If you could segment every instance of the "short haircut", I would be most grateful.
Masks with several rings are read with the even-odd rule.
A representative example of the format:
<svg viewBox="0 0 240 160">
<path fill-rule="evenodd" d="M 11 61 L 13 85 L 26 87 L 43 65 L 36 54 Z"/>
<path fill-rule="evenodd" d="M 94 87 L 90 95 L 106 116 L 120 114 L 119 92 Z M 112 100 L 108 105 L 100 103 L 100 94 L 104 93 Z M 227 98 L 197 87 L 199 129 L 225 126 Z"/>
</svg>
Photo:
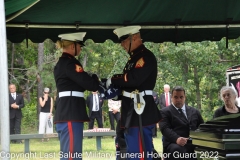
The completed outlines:
<svg viewBox="0 0 240 160">
<path fill-rule="evenodd" d="M 174 91 L 183 91 L 185 96 L 185 89 L 181 86 L 175 86 L 172 90 L 172 95 Z"/>
</svg>

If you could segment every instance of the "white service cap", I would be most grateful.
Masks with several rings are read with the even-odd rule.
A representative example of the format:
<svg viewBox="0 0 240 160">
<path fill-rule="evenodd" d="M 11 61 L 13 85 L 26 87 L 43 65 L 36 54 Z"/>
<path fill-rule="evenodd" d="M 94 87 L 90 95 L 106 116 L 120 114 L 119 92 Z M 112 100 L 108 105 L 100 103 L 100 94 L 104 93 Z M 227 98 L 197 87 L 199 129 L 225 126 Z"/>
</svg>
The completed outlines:
<svg viewBox="0 0 240 160">
<path fill-rule="evenodd" d="M 61 40 L 65 40 L 77 42 L 83 42 L 83 40 L 84 36 L 85 38 L 86 32 L 79 32 L 75 33 L 69 33 L 65 34 L 61 34 L 57 37 L 61 38 Z M 83 45 L 85 44 L 81 43 L 79 44 L 83 44 Z"/>
<path fill-rule="evenodd" d="M 121 41 L 127 38 L 128 38 L 129 35 L 132 35 L 138 33 L 141 28 L 141 26 L 128 26 L 124 27 L 118 28 L 113 31 L 118 37 Z"/>
</svg>

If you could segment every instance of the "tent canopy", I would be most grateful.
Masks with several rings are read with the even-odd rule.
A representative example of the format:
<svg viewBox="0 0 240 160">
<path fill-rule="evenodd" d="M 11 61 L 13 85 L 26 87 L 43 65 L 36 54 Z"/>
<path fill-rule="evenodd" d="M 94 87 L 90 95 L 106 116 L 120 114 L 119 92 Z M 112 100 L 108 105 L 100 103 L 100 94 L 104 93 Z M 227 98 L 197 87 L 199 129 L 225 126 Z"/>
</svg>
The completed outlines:
<svg viewBox="0 0 240 160">
<path fill-rule="evenodd" d="M 213 0 L 209 1 L 197 0 L 70 0 L 66 1 L 56 0 L 5 0 L 5 6 L 7 33 L 7 38 L 14 43 L 22 42 L 26 38 L 36 43 L 42 42 L 48 38 L 56 42 L 59 34 L 66 33 L 86 31 L 87 33 L 85 39 L 92 39 L 96 42 L 103 42 L 107 39 L 111 39 L 116 42 L 118 37 L 112 33 L 114 28 L 129 25 L 142 25 L 141 35 L 144 41 L 160 42 L 169 41 L 176 43 L 187 41 L 192 41 L 194 42 L 206 40 L 217 41 L 224 37 L 228 39 L 234 39 L 240 36 L 240 0 Z M 25 8 L 30 5 L 30 8 Z"/>
</svg>

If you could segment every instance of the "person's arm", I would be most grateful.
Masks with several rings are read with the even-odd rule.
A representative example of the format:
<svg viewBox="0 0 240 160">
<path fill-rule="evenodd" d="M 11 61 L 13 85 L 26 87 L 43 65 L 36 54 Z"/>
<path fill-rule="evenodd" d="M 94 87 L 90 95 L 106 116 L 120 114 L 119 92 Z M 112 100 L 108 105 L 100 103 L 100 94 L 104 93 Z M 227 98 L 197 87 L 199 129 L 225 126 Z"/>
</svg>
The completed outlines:
<svg viewBox="0 0 240 160">
<path fill-rule="evenodd" d="M 146 51 L 146 53 L 150 53 L 148 54 L 144 54 L 144 56 L 138 59 L 135 65 L 138 64 L 139 61 L 144 62 L 141 67 L 133 67 L 129 70 L 125 70 L 124 73 L 125 74 L 117 74 L 113 75 L 110 79 L 112 84 L 123 87 L 128 87 L 135 88 L 140 86 L 152 73 L 153 72 L 155 72 L 157 67 L 157 63 L 155 58 L 151 52 Z M 147 55 L 149 56 L 146 56 Z"/>
<path fill-rule="evenodd" d="M 21 94 L 17 96 L 21 97 L 18 99 L 20 99 L 17 104 L 16 104 L 18 109 L 20 109 L 24 107 L 25 105 L 24 104 L 24 100 L 22 95 Z"/>
<path fill-rule="evenodd" d="M 164 109 L 159 111 L 161 112 L 163 118 L 161 122 L 160 123 L 160 129 L 163 136 L 167 138 L 170 142 L 175 143 L 176 143 L 177 139 L 180 137 L 177 133 L 173 131 L 171 123 L 172 116 L 171 118 L 171 113 L 168 109 L 167 111 L 164 107 Z"/>
<path fill-rule="evenodd" d="M 41 107 L 44 107 L 45 104 L 48 99 L 45 94 L 44 95 L 43 100 L 42 97 L 39 97 L 39 103 Z"/>
<path fill-rule="evenodd" d="M 99 82 L 96 79 L 96 77 L 91 77 L 88 73 L 84 71 L 82 67 L 78 61 L 74 59 L 70 59 L 72 60 L 69 60 L 67 65 L 66 66 L 66 74 L 68 78 L 69 78 L 83 88 L 90 91 L 97 91 L 99 86 Z"/>
<path fill-rule="evenodd" d="M 56 96 L 56 97 L 55 101 L 54 106 L 55 111 L 57 109 L 57 105 L 59 100 L 59 96 Z"/>
<path fill-rule="evenodd" d="M 13 108 L 13 104 L 15 103 L 11 103 L 10 100 L 11 97 L 9 95 L 9 109 L 12 109 Z"/>
</svg>

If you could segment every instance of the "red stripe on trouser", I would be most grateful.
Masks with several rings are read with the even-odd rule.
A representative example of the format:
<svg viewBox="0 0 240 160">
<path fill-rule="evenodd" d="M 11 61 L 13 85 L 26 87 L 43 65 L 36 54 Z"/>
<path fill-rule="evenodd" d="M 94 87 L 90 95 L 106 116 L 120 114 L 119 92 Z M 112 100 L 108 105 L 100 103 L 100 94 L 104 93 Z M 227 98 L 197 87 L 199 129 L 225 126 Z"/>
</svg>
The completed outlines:
<svg viewBox="0 0 240 160">
<path fill-rule="evenodd" d="M 73 144 L 74 146 L 73 141 L 73 137 L 72 124 L 71 122 L 68 122 L 68 126 L 69 136 L 69 142 L 70 140 L 69 145 L 69 149 L 70 155 L 69 160 L 72 160 L 73 150 Z"/>
<path fill-rule="evenodd" d="M 142 140 L 140 134 L 141 133 L 138 134 L 139 140 L 139 149 L 141 156 L 140 160 L 144 160 L 143 156 L 144 157 L 143 151 Z"/>
</svg>

